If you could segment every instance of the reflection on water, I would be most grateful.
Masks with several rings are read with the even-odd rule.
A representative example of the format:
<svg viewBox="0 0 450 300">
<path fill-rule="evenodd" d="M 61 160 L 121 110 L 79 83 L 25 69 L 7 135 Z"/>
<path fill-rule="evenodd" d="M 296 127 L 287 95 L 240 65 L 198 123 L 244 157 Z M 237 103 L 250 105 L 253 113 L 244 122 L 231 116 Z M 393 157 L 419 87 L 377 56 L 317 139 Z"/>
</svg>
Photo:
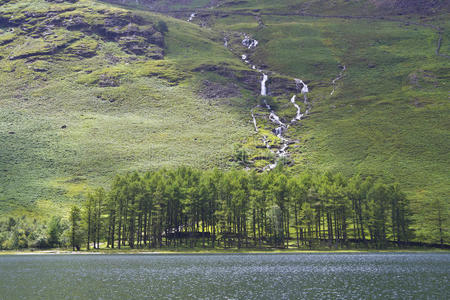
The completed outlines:
<svg viewBox="0 0 450 300">
<path fill-rule="evenodd" d="M 371 299 L 375 298 L 394 299 L 447 299 L 450 295 L 449 279 L 450 271 L 450 254 L 384 254 L 318 254 L 180 255 L 116 255 L 0 256 L 0 299 L 139 299 L 143 298 L 166 299 L 319 299 Z"/>
</svg>

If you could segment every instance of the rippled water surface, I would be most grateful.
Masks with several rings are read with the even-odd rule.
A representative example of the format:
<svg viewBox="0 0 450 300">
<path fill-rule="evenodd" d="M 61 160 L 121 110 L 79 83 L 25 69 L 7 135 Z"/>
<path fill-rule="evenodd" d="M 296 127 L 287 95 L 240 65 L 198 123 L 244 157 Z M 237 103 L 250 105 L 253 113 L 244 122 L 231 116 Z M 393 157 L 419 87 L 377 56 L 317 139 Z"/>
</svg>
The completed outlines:
<svg viewBox="0 0 450 300">
<path fill-rule="evenodd" d="M 64 255 L 0 256 L 0 299 L 140 299 L 144 298 L 155 299 L 324 299 L 450 299 L 449 277 L 450 273 L 450 254 L 384 254 L 288 254 L 184 255 Z"/>
</svg>

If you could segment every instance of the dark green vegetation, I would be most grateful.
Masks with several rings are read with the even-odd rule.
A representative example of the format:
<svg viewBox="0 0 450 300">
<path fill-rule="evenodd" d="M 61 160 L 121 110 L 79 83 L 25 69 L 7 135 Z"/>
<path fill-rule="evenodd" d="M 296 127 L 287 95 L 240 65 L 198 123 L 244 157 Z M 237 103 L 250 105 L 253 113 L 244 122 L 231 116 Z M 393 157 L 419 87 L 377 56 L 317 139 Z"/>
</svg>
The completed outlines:
<svg viewBox="0 0 450 300">
<path fill-rule="evenodd" d="M 88 250 L 91 240 L 98 249 L 103 239 L 111 248 L 125 246 L 134 247 L 175 247 L 179 246 L 196 247 L 200 242 L 203 247 L 276 247 L 287 248 L 293 244 L 299 248 L 306 245 L 310 248 L 319 246 L 323 242 L 329 245 L 348 246 L 350 241 L 367 245 L 368 241 L 378 248 L 386 247 L 388 239 L 398 242 L 407 242 L 410 238 L 408 203 L 403 193 L 399 191 L 397 186 L 387 186 L 357 177 L 350 180 L 338 175 L 325 174 L 321 176 L 301 175 L 288 178 L 285 174 L 275 171 L 258 175 L 253 172 L 239 171 L 221 172 L 217 170 L 201 172 L 186 168 L 181 168 L 174 171 L 161 171 L 140 175 L 136 173 L 121 177 L 116 177 L 109 193 L 100 188 L 84 202 L 84 216 Z"/>
<path fill-rule="evenodd" d="M 46 222 L 46 224 L 40 222 L 35 219 L 31 220 L 24 217 L 18 218 L 13 218 L 12 217 L 0 221 L 0 247 L 2 250 L 7 249 L 14 249 L 37 248 L 42 249 L 67 246 L 71 244 L 75 244 L 79 242 L 79 240 L 72 240 L 71 232 L 74 227 L 69 223 L 59 217 L 53 217 Z M 81 237 L 78 234 L 76 238 Z"/>
<path fill-rule="evenodd" d="M 26 216 L 43 223 L 54 215 L 66 217 L 72 204 L 81 202 L 92 188 L 106 185 L 117 172 L 156 170 L 160 168 L 187 165 L 203 169 L 241 167 L 260 170 L 274 159 L 261 140 L 266 135 L 272 147 L 280 147 L 280 141 L 274 134 L 266 111 L 257 109 L 259 133 L 253 135 L 250 111 L 264 99 L 258 97 L 261 75 L 242 63 L 240 56 L 245 51 L 253 63 L 264 68 L 269 75 L 269 101 L 284 122 L 291 120 L 296 111 L 289 100 L 297 91 L 292 78 L 302 78 L 310 87 L 311 114 L 288 130 L 285 136 L 294 142 L 288 148 L 289 156 L 285 162 L 290 175 L 306 170 L 317 172 L 341 172 L 346 178 L 359 174 L 388 182 L 398 182 L 409 199 L 415 240 L 439 243 L 439 234 L 447 236 L 450 226 L 448 194 L 450 106 L 448 100 L 450 40 L 449 32 L 448 1 L 334 1 L 314 0 L 214 1 L 212 9 L 209 1 L 139 1 L 141 6 L 119 7 L 91 0 L 69 1 L 9 1 L 0 1 L 0 211 L 2 215 Z M 246 50 L 241 44 L 244 31 L 260 42 L 256 49 Z M 332 80 L 336 78 L 345 64 L 346 69 L 333 94 Z M 146 11 L 149 7 L 180 19 L 165 16 Z M 223 46 L 223 37 L 229 38 L 231 52 Z M 185 22 L 193 11 L 198 13 L 191 23 Z M 439 55 L 435 55 L 441 37 Z"/>
<path fill-rule="evenodd" d="M 109 248 L 199 248 L 294 248 L 312 249 L 329 247 L 346 249 L 350 247 L 379 249 L 417 245 L 413 243 L 414 233 L 411 227 L 411 214 L 408 200 L 397 184 L 387 185 L 370 178 L 363 179 L 359 176 L 346 178 L 340 174 L 333 175 L 329 173 L 314 175 L 306 172 L 296 176 L 290 176 L 281 171 L 281 166 L 274 171 L 261 173 L 234 170 L 227 172 L 217 170 L 201 171 L 183 167 L 172 171 L 164 170 L 143 174 L 133 173 L 115 178 L 109 191 L 99 188 L 82 204 L 82 210 L 74 205 L 70 211 L 68 224 L 64 225 L 59 218 L 52 218 L 47 229 L 47 238 L 39 239 L 35 229 L 24 229 L 20 227 L 21 220 L 10 219 L 2 225 L 4 231 L 0 237 L 1 247 L 7 249 L 69 245 L 78 250 L 85 244 L 87 249 L 104 247 Z M 427 224 L 434 230 L 427 232 L 427 240 L 439 240 L 441 247 L 448 239 L 441 220 L 429 220 Z M 443 207 L 435 207 L 434 215 L 441 215 Z"/>
</svg>

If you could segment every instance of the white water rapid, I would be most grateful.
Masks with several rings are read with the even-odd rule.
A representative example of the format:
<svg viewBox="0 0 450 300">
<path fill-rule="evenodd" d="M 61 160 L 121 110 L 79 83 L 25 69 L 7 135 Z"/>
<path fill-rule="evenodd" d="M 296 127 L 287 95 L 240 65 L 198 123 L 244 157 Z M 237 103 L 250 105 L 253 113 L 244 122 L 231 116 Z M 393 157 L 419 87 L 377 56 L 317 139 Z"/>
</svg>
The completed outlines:
<svg viewBox="0 0 450 300">
<path fill-rule="evenodd" d="M 248 58 L 247 55 L 243 54 L 241 57 L 243 61 L 247 64 L 251 63 L 250 62 L 247 58 Z"/>
<path fill-rule="evenodd" d="M 297 89 L 302 91 L 300 92 L 303 94 L 305 94 L 309 92 L 309 89 L 307 85 L 300 79 L 296 79 L 298 78 L 294 79 L 296 84 Z M 302 86 L 301 90 L 300 88 L 300 83 Z"/>
<path fill-rule="evenodd" d="M 278 156 L 281 157 L 286 157 L 287 155 L 288 142 L 290 142 L 287 139 L 283 138 L 281 138 L 283 142 L 283 144 L 281 148 L 277 151 Z"/>
<path fill-rule="evenodd" d="M 242 41 L 242 45 L 248 48 L 248 49 L 252 49 L 256 48 L 259 43 L 257 40 L 251 39 L 248 35 L 244 35 L 244 40 Z"/>
<path fill-rule="evenodd" d="M 276 115 L 274 111 L 271 111 L 269 117 L 270 120 L 274 123 L 280 126 L 275 129 L 276 136 L 280 138 L 282 137 L 282 133 L 287 129 L 287 126 L 282 122 L 281 122 L 280 118 Z"/>
</svg>

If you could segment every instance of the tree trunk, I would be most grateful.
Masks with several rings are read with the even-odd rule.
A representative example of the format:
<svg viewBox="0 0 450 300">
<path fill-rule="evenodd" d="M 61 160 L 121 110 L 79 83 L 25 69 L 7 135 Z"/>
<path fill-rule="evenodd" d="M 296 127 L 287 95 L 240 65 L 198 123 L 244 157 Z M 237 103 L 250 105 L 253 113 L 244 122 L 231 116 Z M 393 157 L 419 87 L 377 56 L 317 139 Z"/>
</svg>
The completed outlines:
<svg viewBox="0 0 450 300">
<path fill-rule="evenodd" d="M 298 215 L 297 208 L 297 204 L 295 201 L 294 206 L 295 222 L 296 233 L 297 247 L 298 248 L 300 248 L 299 239 L 299 232 Z"/>
</svg>

